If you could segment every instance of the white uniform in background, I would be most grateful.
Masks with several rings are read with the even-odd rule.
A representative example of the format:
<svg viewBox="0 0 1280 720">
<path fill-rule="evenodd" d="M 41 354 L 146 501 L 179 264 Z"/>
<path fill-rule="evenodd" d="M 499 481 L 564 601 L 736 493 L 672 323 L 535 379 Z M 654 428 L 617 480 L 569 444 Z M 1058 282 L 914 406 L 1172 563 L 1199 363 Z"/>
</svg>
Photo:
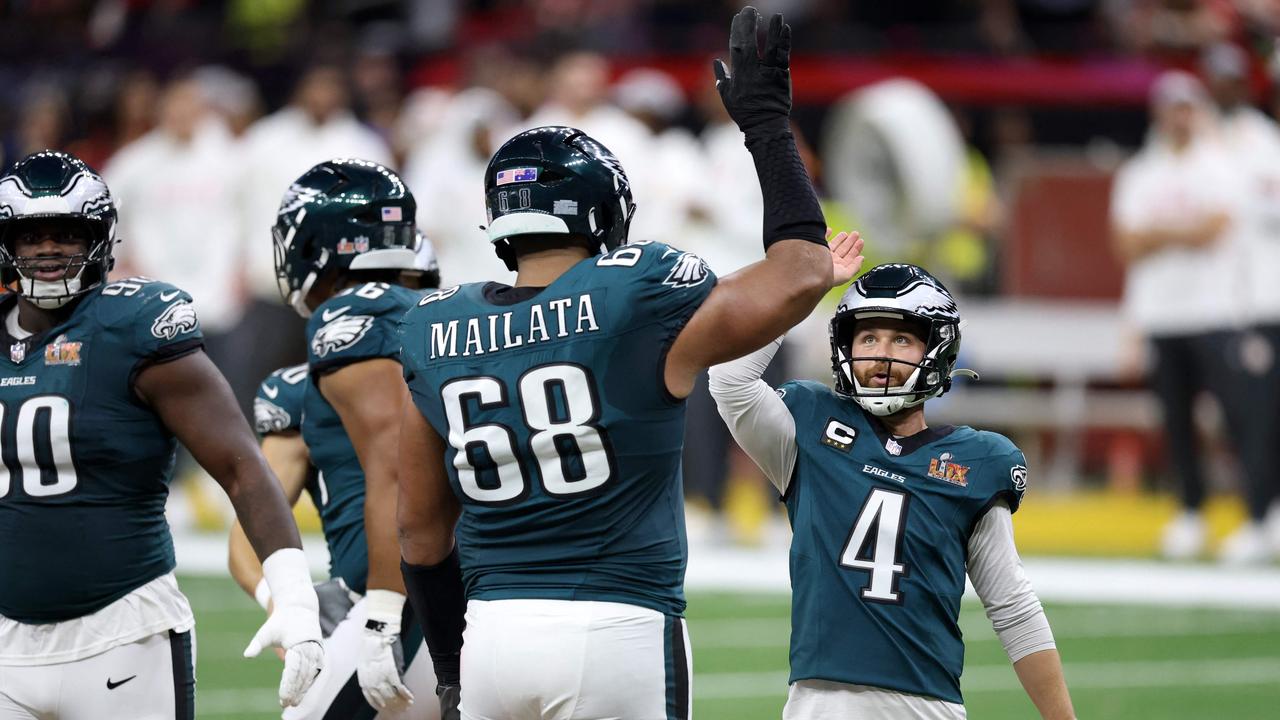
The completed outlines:
<svg viewBox="0 0 1280 720">
<path fill-rule="evenodd" d="M 431 135 L 423 137 L 407 159 L 404 178 L 418 203 L 417 223 L 435 247 L 443 273 L 442 282 L 448 285 L 490 280 L 507 272 L 505 266 L 494 254 L 482 227 L 487 221 L 483 199 L 475 190 L 484 186 L 484 174 L 491 153 L 477 146 L 477 133 L 488 136 L 488 150 L 496 149 L 516 119 L 515 110 L 496 92 L 482 88 L 472 88 L 456 94 L 441 111 Z"/>
<path fill-rule="evenodd" d="M 1135 326 L 1149 336 L 1190 334 L 1236 326 L 1241 322 L 1246 290 L 1235 274 L 1239 242 L 1235 226 L 1215 242 L 1204 248 L 1165 248 L 1134 261 L 1126 274 L 1123 304 L 1124 314 Z M 1228 213 L 1236 226 L 1240 220 L 1242 191 L 1240 175 L 1232 166 L 1219 145 L 1209 140 L 1199 140 L 1179 154 L 1163 143 L 1153 142 L 1120 169 L 1112 191 L 1111 213 L 1114 225 L 1129 230 L 1144 230 L 1154 227 L 1178 228 L 1197 223 L 1214 213 Z"/>
<path fill-rule="evenodd" d="M 281 197 L 292 181 L 317 163 L 336 158 L 358 158 L 394 167 L 390 151 L 381 137 L 348 112 L 339 112 L 318 126 L 302 109 L 287 107 L 254 123 L 246 132 L 244 139 L 245 179 L 242 198 L 245 246 L 250 290 L 254 297 L 279 304 L 279 291 L 276 283 L 270 230 L 275 221 Z"/>
<path fill-rule="evenodd" d="M 245 304 L 240 208 L 240 185 L 243 179 L 238 147 L 224 123 L 211 117 L 203 121 L 190 143 L 180 143 L 161 130 L 154 130 L 119 150 L 103 169 L 103 175 L 119 199 L 119 233 L 122 240 L 114 255 L 135 274 L 164 279 L 190 292 L 205 332 L 220 333 L 230 330 L 240 320 Z"/>
</svg>

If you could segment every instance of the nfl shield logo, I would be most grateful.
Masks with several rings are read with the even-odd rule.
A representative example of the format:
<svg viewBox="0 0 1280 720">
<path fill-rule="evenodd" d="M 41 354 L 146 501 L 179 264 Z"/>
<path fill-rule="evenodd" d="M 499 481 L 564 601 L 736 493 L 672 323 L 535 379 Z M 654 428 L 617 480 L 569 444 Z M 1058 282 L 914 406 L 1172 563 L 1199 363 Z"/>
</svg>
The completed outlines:
<svg viewBox="0 0 1280 720">
<path fill-rule="evenodd" d="M 10 348 L 10 360 L 15 363 L 20 363 L 24 361 L 26 353 L 26 348 L 25 343 L 19 342 L 12 344 Z"/>
</svg>

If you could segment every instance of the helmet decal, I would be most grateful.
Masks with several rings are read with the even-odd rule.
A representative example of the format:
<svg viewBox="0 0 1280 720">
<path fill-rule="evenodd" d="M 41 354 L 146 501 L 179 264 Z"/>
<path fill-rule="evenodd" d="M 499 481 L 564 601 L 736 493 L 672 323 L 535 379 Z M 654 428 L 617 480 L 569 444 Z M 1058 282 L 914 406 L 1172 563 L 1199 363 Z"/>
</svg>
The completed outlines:
<svg viewBox="0 0 1280 720">
<path fill-rule="evenodd" d="M 597 253 L 609 251 L 625 243 L 635 208 L 630 183 L 620 162 L 607 148 L 580 130 L 561 126 L 546 126 L 523 132 L 510 139 L 492 156 L 485 175 L 487 230 L 490 241 L 509 269 L 515 270 L 513 243 L 520 243 L 520 235 L 575 235 L 587 239 Z"/>
<path fill-rule="evenodd" d="M 368 270 L 415 270 L 416 252 L 419 246 L 414 220 L 417 210 L 414 198 L 398 175 L 378 163 L 352 159 L 334 159 L 314 166 L 292 183 L 283 195 L 272 232 L 275 249 L 276 276 L 282 296 L 303 317 L 311 315 L 305 298 L 320 279 L 334 274 Z"/>
</svg>

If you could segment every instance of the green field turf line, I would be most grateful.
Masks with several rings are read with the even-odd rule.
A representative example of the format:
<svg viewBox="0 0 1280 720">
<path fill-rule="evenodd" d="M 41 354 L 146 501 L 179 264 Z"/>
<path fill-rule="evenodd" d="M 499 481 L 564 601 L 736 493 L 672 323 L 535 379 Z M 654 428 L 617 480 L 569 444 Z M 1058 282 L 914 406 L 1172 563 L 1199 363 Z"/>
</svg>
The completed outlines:
<svg viewBox="0 0 1280 720">
<path fill-rule="evenodd" d="M 1160 661 L 1068 663 L 1065 669 L 1068 685 L 1073 689 L 1151 688 L 1185 686 L 1221 686 L 1271 684 L 1280 679 L 1280 658 L 1263 657 L 1205 661 Z M 694 675 L 694 694 L 696 699 L 726 699 L 781 696 L 786 694 L 787 673 L 780 671 L 759 672 L 699 673 Z M 978 665 L 967 667 L 962 678 L 962 690 L 967 693 L 1022 691 L 1011 665 L 999 665 Z"/>
</svg>

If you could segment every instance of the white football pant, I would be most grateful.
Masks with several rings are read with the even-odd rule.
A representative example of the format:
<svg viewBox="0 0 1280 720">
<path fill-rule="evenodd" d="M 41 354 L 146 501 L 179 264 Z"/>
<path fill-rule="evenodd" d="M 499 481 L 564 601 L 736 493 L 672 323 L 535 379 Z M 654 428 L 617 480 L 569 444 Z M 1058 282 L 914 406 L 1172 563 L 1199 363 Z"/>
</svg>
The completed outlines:
<svg viewBox="0 0 1280 720">
<path fill-rule="evenodd" d="M 82 659 L 64 663 L 26 667 L 0 666 L 0 720 L 100 720 L 104 718 L 128 718 L 132 720 L 194 720 L 194 631 L 180 633 L 165 631 Z"/>
<path fill-rule="evenodd" d="M 468 602 L 461 662 L 461 715 L 464 720 L 688 720 L 691 701 L 691 657 L 684 619 L 637 606 L 612 602 L 520 599 Z"/>
</svg>

